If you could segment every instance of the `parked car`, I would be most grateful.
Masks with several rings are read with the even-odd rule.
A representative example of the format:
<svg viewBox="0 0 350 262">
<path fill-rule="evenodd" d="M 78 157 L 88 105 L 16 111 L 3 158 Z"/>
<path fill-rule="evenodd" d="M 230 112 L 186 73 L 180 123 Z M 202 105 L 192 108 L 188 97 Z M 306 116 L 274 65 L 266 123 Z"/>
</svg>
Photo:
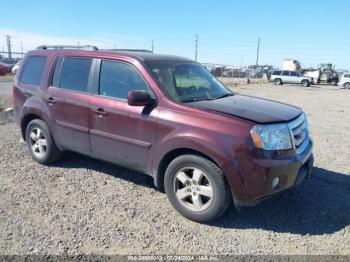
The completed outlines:
<svg viewBox="0 0 350 262">
<path fill-rule="evenodd" d="M 273 71 L 271 75 L 270 81 L 274 82 L 277 85 L 281 85 L 285 83 L 294 84 L 300 84 L 304 87 L 307 87 L 311 85 L 309 84 L 313 84 L 313 80 L 311 77 L 303 76 L 300 72 L 294 71 L 280 70 L 276 70 L 278 71 Z"/>
<path fill-rule="evenodd" d="M 0 76 L 2 76 L 6 75 L 10 73 L 13 66 L 14 65 L 3 63 L 4 62 L 0 62 Z"/>
<path fill-rule="evenodd" d="M 139 171 L 151 176 L 157 188 L 164 189 L 170 202 L 177 211 L 187 218 L 200 222 L 207 222 L 217 218 L 233 203 L 237 207 L 254 205 L 264 199 L 297 185 L 310 175 L 313 166 L 312 141 L 309 134 L 306 116 L 302 109 L 282 103 L 233 93 L 208 72 L 202 65 L 186 58 L 142 52 L 93 50 L 89 51 L 45 46 L 27 53 L 14 81 L 14 114 L 22 135 L 34 160 L 42 164 L 49 165 L 60 159 L 63 151 L 73 151 Z"/>
<path fill-rule="evenodd" d="M 338 85 L 348 89 L 350 89 L 350 74 L 344 74 L 341 78 L 339 82 L 338 81 Z"/>
<path fill-rule="evenodd" d="M 19 60 L 15 65 L 14 63 L 14 67 L 13 65 L 11 72 L 12 71 L 13 74 L 16 74 L 17 70 L 18 70 L 21 63 L 21 60 Z"/>
</svg>

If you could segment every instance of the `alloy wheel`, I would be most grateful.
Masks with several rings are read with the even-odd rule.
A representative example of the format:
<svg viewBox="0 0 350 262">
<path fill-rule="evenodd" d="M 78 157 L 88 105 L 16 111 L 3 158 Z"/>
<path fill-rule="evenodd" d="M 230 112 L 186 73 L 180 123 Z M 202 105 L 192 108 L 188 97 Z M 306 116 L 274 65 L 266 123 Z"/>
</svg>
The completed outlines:
<svg viewBox="0 0 350 262">
<path fill-rule="evenodd" d="M 37 126 L 30 131 L 30 135 L 29 136 L 31 149 L 34 155 L 40 158 L 41 158 L 46 154 L 47 150 L 47 140 L 46 140 L 44 132 L 39 128 Z"/>
<path fill-rule="evenodd" d="M 195 211 L 201 211 L 205 210 L 209 207 L 213 200 L 214 191 L 210 180 L 206 174 L 201 170 L 197 168 L 191 166 L 182 168 L 176 173 L 174 177 L 173 184 L 174 191 L 179 202 L 185 207 L 190 210 Z"/>
</svg>

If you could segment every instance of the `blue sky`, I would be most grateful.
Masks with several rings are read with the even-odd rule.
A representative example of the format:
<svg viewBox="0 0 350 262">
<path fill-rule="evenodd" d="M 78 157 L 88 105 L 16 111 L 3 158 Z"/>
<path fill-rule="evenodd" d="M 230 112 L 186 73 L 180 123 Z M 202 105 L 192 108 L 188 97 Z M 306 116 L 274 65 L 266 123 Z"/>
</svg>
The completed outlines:
<svg viewBox="0 0 350 262">
<path fill-rule="evenodd" d="M 349 17 L 350 1 L 285 1 L 259 0 L 241 1 L 176 0 L 170 1 L 162 0 L 125 0 L 77 1 L 67 0 L 45 1 L 34 1 L 5 0 L 1 2 L 0 31 L 0 49 L 6 49 L 5 34 L 12 35 L 13 49 L 19 50 L 21 41 L 25 50 L 31 49 L 38 45 L 47 43 L 66 44 L 70 43 L 95 44 L 102 48 L 150 48 L 153 39 L 156 52 L 177 54 L 194 58 L 194 38 L 197 33 L 199 38 L 198 60 L 202 62 L 221 63 L 237 65 L 255 64 L 257 40 L 261 36 L 260 63 L 281 66 L 283 58 L 299 59 L 304 67 L 315 66 L 322 62 L 334 62 L 337 68 L 350 69 L 350 21 Z"/>
</svg>

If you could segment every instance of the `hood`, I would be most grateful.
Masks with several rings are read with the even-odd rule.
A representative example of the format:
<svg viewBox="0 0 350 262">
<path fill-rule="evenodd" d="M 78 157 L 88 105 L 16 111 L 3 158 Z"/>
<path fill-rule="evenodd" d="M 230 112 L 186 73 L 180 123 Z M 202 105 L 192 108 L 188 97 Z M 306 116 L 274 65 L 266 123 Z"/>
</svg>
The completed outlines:
<svg viewBox="0 0 350 262">
<path fill-rule="evenodd" d="M 297 117 L 302 111 L 300 108 L 286 104 L 270 100 L 249 96 L 235 94 L 235 95 L 219 99 L 213 100 L 209 100 L 193 102 L 187 103 L 187 105 L 204 110 L 218 112 L 235 116 L 250 120 L 259 123 L 265 123 L 284 122 L 289 121 Z"/>
</svg>

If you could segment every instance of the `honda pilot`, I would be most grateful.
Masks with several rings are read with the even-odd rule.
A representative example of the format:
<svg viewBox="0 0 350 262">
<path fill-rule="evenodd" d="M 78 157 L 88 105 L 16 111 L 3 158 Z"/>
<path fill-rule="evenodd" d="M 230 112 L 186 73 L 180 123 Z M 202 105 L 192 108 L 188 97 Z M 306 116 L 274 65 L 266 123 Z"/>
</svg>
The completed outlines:
<svg viewBox="0 0 350 262">
<path fill-rule="evenodd" d="M 100 50 L 95 47 L 42 46 L 26 54 L 16 75 L 13 90 L 14 114 L 22 135 L 33 159 L 41 164 L 48 165 L 58 161 L 65 151 L 72 151 L 141 172 L 152 177 L 156 187 L 165 191 L 170 202 L 179 213 L 193 221 L 206 222 L 216 219 L 232 204 L 236 207 L 255 205 L 260 201 L 297 185 L 310 175 L 313 166 L 312 141 L 309 135 L 307 118 L 302 109 L 282 103 L 234 93 L 209 73 L 201 64 L 183 57 L 155 54 L 145 50 Z"/>
</svg>

